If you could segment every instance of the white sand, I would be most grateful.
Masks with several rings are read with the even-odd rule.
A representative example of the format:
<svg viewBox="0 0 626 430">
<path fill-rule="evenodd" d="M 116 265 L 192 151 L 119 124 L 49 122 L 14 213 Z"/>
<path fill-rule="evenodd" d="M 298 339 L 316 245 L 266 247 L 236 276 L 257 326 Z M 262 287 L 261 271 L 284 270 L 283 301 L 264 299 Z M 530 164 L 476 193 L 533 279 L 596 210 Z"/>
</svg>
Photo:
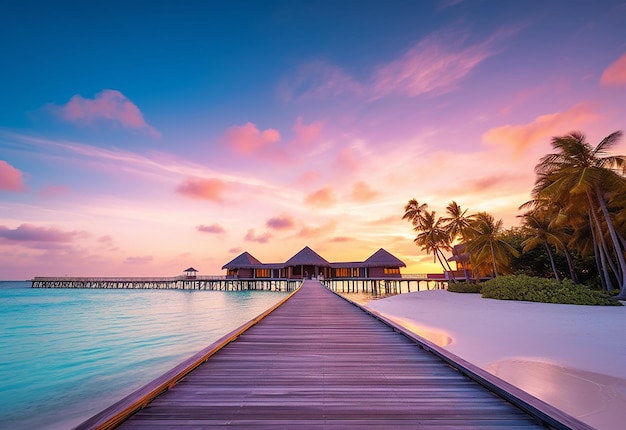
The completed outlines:
<svg viewBox="0 0 626 430">
<path fill-rule="evenodd" d="M 368 307 L 389 317 L 407 328 L 571 415 L 599 429 L 626 429 L 626 307 L 584 306 L 550 304 L 483 299 L 479 294 L 461 294 L 438 290 L 405 294 L 368 302 Z"/>
</svg>

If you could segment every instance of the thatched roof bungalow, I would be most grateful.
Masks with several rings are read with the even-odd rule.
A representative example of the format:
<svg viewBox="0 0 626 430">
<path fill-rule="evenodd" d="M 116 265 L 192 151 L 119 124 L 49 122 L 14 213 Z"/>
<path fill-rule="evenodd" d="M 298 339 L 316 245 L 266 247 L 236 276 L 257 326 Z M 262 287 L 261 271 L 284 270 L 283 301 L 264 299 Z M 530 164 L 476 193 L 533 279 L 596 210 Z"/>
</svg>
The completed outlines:
<svg viewBox="0 0 626 430">
<path fill-rule="evenodd" d="M 329 262 L 309 247 L 306 246 L 284 263 L 278 263 L 266 264 L 262 263 L 247 252 L 243 253 L 221 268 L 227 270 L 227 276 L 241 278 L 266 278 L 299 279 L 312 277 L 335 278 L 401 278 L 400 267 L 406 267 L 405 263 L 382 248 L 362 262 Z"/>
</svg>

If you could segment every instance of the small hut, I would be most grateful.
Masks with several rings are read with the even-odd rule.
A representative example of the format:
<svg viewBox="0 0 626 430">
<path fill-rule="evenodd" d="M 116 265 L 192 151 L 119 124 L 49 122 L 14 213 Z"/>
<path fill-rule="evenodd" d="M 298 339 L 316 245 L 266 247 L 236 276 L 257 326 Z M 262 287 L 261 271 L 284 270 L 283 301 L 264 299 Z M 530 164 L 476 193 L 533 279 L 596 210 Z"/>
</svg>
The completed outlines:
<svg viewBox="0 0 626 430">
<path fill-rule="evenodd" d="M 253 278 L 255 269 L 262 267 L 263 265 L 260 261 L 247 252 L 244 252 L 223 266 L 222 270 L 227 269 L 227 278 Z"/>
<path fill-rule="evenodd" d="M 372 255 L 363 263 L 368 271 L 368 277 L 376 278 L 378 277 L 401 278 L 400 267 L 406 267 L 405 263 L 381 247 L 379 250 Z"/>
<path fill-rule="evenodd" d="M 298 279 L 311 278 L 319 276 L 321 274 L 324 278 L 328 277 L 328 272 L 330 268 L 330 263 L 310 248 L 307 246 L 290 258 L 284 265 L 287 271 L 287 278 Z"/>
<path fill-rule="evenodd" d="M 187 268 L 189 269 L 184 270 L 184 278 L 187 279 L 196 279 L 198 271 L 194 268 L 192 267 Z"/>
</svg>

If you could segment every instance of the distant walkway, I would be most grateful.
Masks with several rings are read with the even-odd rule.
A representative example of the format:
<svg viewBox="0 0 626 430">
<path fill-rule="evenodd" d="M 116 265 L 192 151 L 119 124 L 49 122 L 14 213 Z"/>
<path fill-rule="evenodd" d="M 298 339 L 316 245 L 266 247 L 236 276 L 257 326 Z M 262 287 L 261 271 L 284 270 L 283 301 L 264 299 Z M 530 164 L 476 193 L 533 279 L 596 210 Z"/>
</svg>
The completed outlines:
<svg viewBox="0 0 626 430">
<path fill-rule="evenodd" d="M 545 428 L 529 415 L 448 365 L 432 353 L 422 349 L 413 341 L 327 290 L 318 281 L 306 281 L 300 291 L 267 317 L 246 331 L 235 341 L 227 345 L 170 389 L 122 424 L 121 429 L 175 428 L 308 429 L 343 428 L 357 429 L 392 428 L 420 429 L 513 428 L 520 429 Z"/>
</svg>

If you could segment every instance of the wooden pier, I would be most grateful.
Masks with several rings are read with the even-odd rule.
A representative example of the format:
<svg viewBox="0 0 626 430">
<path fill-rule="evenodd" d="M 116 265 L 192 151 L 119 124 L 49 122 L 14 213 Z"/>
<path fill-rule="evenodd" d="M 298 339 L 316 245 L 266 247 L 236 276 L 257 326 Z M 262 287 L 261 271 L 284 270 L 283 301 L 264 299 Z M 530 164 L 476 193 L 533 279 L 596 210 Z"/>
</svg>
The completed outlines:
<svg viewBox="0 0 626 430">
<path fill-rule="evenodd" d="M 233 291 L 256 290 L 283 291 L 294 291 L 300 284 L 302 280 L 288 279 L 246 279 L 230 278 L 223 276 L 199 276 L 191 278 L 184 276 L 155 278 L 145 277 L 113 278 L 103 277 L 99 278 L 83 277 L 35 277 L 32 281 L 32 288 L 79 288 L 102 289 L 173 289 L 196 290 Z"/>
<path fill-rule="evenodd" d="M 436 277 L 430 274 L 417 274 L 415 275 L 402 275 L 402 277 L 378 278 L 346 278 L 326 279 L 321 281 L 323 285 L 333 291 L 341 293 L 365 293 L 374 296 L 381 296 L 421 291 L 423 289 L 429 290 L 434 289 L 443 289 L 447 287 L 447 281 L 443 275 Z M 424 282 L 424 286 L 420 285 Z"/>
<path fill-rule="evenodd" d="M 392 428 L 421 429 L 520 428 L 592 429 L 590 427 L 425 340 L 409 333 L 400 327 L 338 296 L 315 281 L 305 281 L 301 288 L 271 310 L 207 348 L 161 377 L 81 424 L 78 429 L 104 429 L 118 427 L 122 429 L 189 428 L 281 429 L 292 428 L 321 429 L 385 429 Z"/>
</svg>

